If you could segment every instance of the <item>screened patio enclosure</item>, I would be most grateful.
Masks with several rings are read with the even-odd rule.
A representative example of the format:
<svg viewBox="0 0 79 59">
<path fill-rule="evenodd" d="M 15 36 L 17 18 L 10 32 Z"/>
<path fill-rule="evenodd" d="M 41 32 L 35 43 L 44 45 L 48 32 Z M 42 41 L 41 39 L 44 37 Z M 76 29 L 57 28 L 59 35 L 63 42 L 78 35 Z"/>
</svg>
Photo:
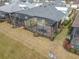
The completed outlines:
<svg viewBox="0 0 79 59">
<path fill-rule="evenodd" d="M 15 27 L 21 27 L 25 25 L 24 22 L 24 21 L 28 19 L 29 18 L 25 15 L 21 14 L 14 14 L 16 13 L 12 14 L 12 20 L 11 20 L 13 27 L 17 28 Z"/>
<path fill-rule="evenodd" d="M 22 10 L 22 11 L 15 12 L 15 14 L 19 14 L 19 15 L 26 15 L 29 18 L 24 20 L 24 24 L 26 24 L 24 26 L 26 29 L 29 29 L 31 31 L 35 33 L 38 33 L 47 37 L 53 37 L 54 36 L 54 33 L 57 32 L 60 24 L 61 24 L 62 17 L 64 16 L 64 13 L 61 12 L 62 12 L 57 10 L 51 3 L 50 5 L 48 4 L 48 5 L 46 4 L 46 5 L 43 5 L 33 8 L 32 9 Z M 25 18 L 25 17 L 22 17 L 22 18 Z M 16 17 L 15 17 L 16 18 Z M 17 19 L 16 20 L 17 20 Z"/>
<path fill-rule="evenodd" d="M 29 18 L 29 19 L 24 21 L 25 25 L 24 27 L 27 29 L 28 29 L 33 32 L 36 33 L 49 37 L 52 37 L 53 33 L 56 32 L 57 27 L 55 26 L 57 26 L 56 22 L 52 21 L 50 21 L 47 19 L 42 18 L 32 17 L 33 18 Z"/>
<path fill-rule="evenodd" d="M 55 21 L 53 21 L 45 18 L 37 17 L 32 17 L 20 14 L 18 16 L 12 17 L 15 19 L 12 20 L 14 27 L 23 27 L 28 30 L 33 31 L 31 32 L 37 33 L 44 36 L 52 38 L 50 37 L 53 37 L 53 35 L 56 31 L 57 33 L 58 23 Z"/>
<path fill-rule="evenodd" d="M 7 17 L 8 19 L 8 14 L 4 12 L 1 11 L 0 14 L 0 21 L 6 21 Z"/>
</svg>

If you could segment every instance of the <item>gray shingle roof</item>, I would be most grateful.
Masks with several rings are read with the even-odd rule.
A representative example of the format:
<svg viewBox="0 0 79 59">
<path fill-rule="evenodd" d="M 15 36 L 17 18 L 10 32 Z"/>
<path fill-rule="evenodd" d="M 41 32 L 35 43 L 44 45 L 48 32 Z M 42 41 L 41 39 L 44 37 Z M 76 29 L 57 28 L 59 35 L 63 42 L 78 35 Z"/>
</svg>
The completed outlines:
<svg viewBox="0 0 79 59">
<path fill-rule="evenodd" d="M 0 7 L 0 11 L 7 12 L 8 13 L 12 13 L 17 11 L 24 10 L 20 7 L 19 6 L 16 2 L 16 4 L 14 3 L 15 4 L 5 5 Z"/>
<path fill-rule="evenodd" d="M 24 14 L 32 16 L 40 17 L 47 18 L 51 20 L 58 21 L 62 20 L 60 19 L 64 16 L 64 12 L 63 14 L 62 12 L 57 10 L 52 4 L 47 4 L 49 5 L 43 6 L 44 5 L 30 9 L 26 10 L 24 10 L 16 12 L 17 13 Z"/>
<path fill-rule="evenodd" d="M 64 0 L 54 0 L 59 3 L 60 2 L 61 4 L 62 1 L 66 1 Z"/>
<path fill-rule="evenodd" d="M 25 3 L 13 3 L 13 4 L 5 5 L 0 7 L 0 11 L 7 12 L 7 13 L 13 13 L 13 12 L 17 12 L 17 11 L 24 10 L 24 8 L 23 7 L 21 7 L 22 5 L 25 5 L 25 9 L 28 9 L 28 8 L 34 8 L 34 7 L 37 7 L 35 6 L 36 4 L 33 3 L 32 5 L 31 3 L 26 3 L 26 2 Z M 41 5 L 41 4 L 40 4 Z M 21 5 L 21 6 L 20 5 Z"/>
</svg>

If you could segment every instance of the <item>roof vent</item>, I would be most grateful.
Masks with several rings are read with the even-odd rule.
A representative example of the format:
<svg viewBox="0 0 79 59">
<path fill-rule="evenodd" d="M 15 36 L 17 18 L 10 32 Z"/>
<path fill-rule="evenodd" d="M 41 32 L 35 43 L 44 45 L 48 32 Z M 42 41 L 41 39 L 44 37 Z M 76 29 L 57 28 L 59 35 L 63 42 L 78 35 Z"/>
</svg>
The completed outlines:
<svg viewBox="0 0 79 59">
<path fill-rule="evenodd" d="M 19 6 L 24 8 L 25 6 L 26 8 L 26 5 L 20 4 L 19 5 Z"/>
<path fill-rule="evenodd" d="M 9 5 L 9 2 L 5 2 L 5 5 Z"/>
</svg>

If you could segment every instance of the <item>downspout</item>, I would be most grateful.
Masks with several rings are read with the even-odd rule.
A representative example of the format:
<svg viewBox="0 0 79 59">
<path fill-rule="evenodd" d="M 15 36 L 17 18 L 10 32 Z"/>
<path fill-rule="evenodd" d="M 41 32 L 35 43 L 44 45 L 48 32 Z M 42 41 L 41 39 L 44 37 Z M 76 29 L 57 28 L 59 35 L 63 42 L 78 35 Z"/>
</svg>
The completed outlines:
<svg viewBox="0 0 79 59">
<path fill-rule="evenodd" d="M 12 20 L 11 14 L 10 12 L 9 14 L 10 24 Z"/>
<path fill-rule="evenodd" d="M 12 20 L 11 13 L 9 13 L 10 23 L 12 23 L 14 29 L 15 25 L 15 19 L 17 18 L 13 18 Z"/>
</svg>

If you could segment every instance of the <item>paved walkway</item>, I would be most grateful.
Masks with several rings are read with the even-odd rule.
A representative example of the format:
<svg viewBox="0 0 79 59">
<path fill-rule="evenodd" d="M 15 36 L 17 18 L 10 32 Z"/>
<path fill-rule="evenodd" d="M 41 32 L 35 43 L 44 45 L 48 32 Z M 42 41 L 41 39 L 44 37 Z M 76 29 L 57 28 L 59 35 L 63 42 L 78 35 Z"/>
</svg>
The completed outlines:
<svg viewBox="0 0 79 59">
<path fill-rule="evenodd" d="M 62 44 L 63 46 L 64 37 L 65 39 L 67 29 L 63 29 L 65 30 L 59 35 L 57 37 L 54 41 L 50 41 L 49 39 L 42 37 L 34 37 L 32 32 L 30 32 L 21 28 L 13 29 L 10 24 L 9 24 L 5 22 L 4 23 L 0 23 L 0 32 L 2 32 L 6 34 L 8 36 L 20 42 L 28 47 L 37 51 L 41 54 L 45 56 L 48 56 L 48 54 L 51 46 L 52 48 L 51 47 L 52 51 L 54 51 L 57 56 L 58 59 L 79 59 L 79 56 L 76 55 L 66 51 L 63 47 Z"/>
</svg>

